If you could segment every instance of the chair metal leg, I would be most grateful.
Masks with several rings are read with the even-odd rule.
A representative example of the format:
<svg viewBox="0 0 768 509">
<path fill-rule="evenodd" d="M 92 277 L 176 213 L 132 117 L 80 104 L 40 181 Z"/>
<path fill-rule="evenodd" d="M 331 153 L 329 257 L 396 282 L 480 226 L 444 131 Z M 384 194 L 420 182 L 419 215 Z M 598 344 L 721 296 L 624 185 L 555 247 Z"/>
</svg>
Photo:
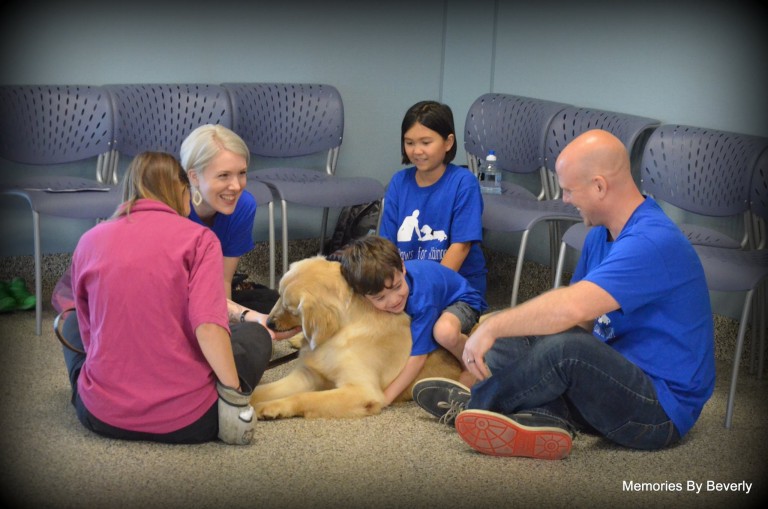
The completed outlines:
<svg viewBox="0 0 768 509">
<path fill-rule="evenodd" d="M 730 428 L 732 424 L 734 405 L 739 368 L 740 361 L 743 349 L 743 345 L 750 314 L 751 303 L 754 290 L 749 290 L 746 295 L 740 323 L 734 356 L 733 366 L 731 380 L 726 408 L 725 424 L 725 428 Z"/>
<path fill-rule="evenodd" d="M 283 261 L 283 269 L 282 274 L 284 275 L 288 270 L 288 229 L 287 208 L 287 204 L 285 200 L 281 200 L 282 220 L 282 239 Z"/>
<path fill-rule="evenodd" d="M 383 215 L 384 209 L 384 204 L 385 200 L 383 197 L 380 201 L 379 215 L 378 213 L 376 228 L 375 233 L 378 237 L 380 231 L 380 227 Z"/>
<path fill-rule="evenodd" d="M 38 212 L 33 210 L 33 229 L 35 282 L 36 312 L 35 334 L 40 336 L 42 332 L 42 274 L 41 266 L 42 262 L 41 247 L 40 222 L 40 216 Z"/>
<path fill-rule="evenodd" d="M 322 220 L 320 236 L 319 242 L 319 246 L 318 255 L 322 255 L 324 248 L 325 239 L 327 234 L 327 227 L 329 212 L 329 208 L 323 208 Z"/>
<path fill-rule="evenodd" d="M 554 275 L 556 272 L 556 261 L 558 254 L 556 251 L 556 247 L 561 237 L 560 230 L 560 222 L 555 220 L 556 221 L 548 221 L 549 225 L 549 262 L 552 280 L 551 283 L 554 283 Z"/>
<path fill-rule="evenodd" d="M 107 177 L 105 177 L 108 166 L 108 157 L 104 154 L 99 154 L 97 158 L 96 171 L 96 180 L 100 183 L 104 183 Z"/>
<path fill-rule="evenodd" d="M 559 288 L 562 283 L 562 275 L 565 261 L 567 246 L 566 242 L 561 242 L 557 262 L 553 288 Z"/>
<path fill-rule="evenodd" d="M 270 278 L 270 288 L 275 290 L 276 276 L 275 232 L 274 223 L 274 202 L 269 202 L 268 209 L 269 222 L 268 226 L 269 236 L 269 256 Z"/>
<path fill-rule="evenodd" d="M 761 312 L 759 311 L 752 314 L 758 318 L 757 328 L 753 328 L 753 338 L 757 338 L 759 332 L 759 345 L 758 352 L 759 356 L 758 361 L 757 379 L 761 381 L 764 372 L 765 346 L 767 320 L 766 315 L 766 287 L 764 285 L 758 289 L 756 300 L 757 305 L 756 310 L 764 310 Z"/>
<path fill-rule="evenodd" d="M 760 313 L 752 313 L 750 321 L 752 333 L 750 340 L 749 372 L 754 375 L 758 370 L 759 361 L 758 352 L 760 345 L 758 345 L 758 341 L 760 317 Z M 754 294 L 753 298 L 755 309 L 760 310 L 760 296 L 761 290 L 759 286 Z"/>
<path fill-rule="evenodd" d="M 515 275 L 514 276 L 511 303 L 511 307 L 515 306 L 517 302 L 520 282 L 524 259 L 524 257 L 530 230 L 527 230 L 522 233 L 521 242 L 516 263 Z"/>
</svg>

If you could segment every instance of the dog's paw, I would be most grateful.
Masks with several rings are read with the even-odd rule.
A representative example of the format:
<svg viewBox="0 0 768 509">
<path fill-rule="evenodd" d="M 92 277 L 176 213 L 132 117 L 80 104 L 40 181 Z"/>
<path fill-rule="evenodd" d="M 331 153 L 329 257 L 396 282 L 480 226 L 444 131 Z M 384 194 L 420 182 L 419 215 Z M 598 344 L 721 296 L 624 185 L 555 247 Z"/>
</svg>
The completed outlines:
<svg viewBox="0 0 768 509">
<path fill-rule="evenodd" d="M 300 332 L 295 335 L 287 340 L 291 347 L 295 349 L 300 349 L 305 342 L 305 338 L 303 332 Z"/>
<path fill-rule="evenodd" d="M 254 412 L 258 420 L 271 420 L 283 418 L 287 418 L 295 416 L 295 412 L 291 409 L 289 405 L 279 400 L 272 401 L 255 404 L 254 407 Z"/>
</svg>

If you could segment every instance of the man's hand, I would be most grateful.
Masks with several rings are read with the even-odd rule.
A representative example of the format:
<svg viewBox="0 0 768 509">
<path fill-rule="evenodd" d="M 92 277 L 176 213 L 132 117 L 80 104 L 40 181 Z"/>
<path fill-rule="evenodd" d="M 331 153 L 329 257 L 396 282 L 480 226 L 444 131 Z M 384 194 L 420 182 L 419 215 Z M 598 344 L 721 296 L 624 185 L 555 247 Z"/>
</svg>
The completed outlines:
<svg viewBox="0 0 768 509">
<path fill-rule="evenodd" d="M 489 318 L 479 325 L 473 334 L 467 340 L 463 353 L 463 359 L 470 373 L 479 380 L 484 380 L 492 375 L 490 371 L 485 363 L 484 359 L 485 353 L 489 351 L 497 339 L 491 331 L 492 327 L 492 318 Z"/>
</svg>

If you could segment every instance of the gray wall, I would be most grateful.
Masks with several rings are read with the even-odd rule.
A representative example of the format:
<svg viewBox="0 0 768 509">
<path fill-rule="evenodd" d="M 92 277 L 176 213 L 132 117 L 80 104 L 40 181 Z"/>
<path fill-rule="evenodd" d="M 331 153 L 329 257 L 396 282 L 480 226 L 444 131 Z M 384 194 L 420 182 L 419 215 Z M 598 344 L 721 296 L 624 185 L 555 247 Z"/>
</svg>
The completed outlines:
<svg viewBox="0 0 768 509">
<path fill-rule="evenodd" d="M 709 1 L 577 2 L 542 0 L 535 2 L 480 0 L 389 0 L 385 2 L 293 2 L 221 0 L 211 3 L 137 1 L 131 2 L 76 1 L 39 8 L 32 2 L 2 5 L 0 69 L 0 84 L 80 84 L 254 81 L 316 82 L 334 84 L 340 91 L 345 103 L 346 131 L 338 168 L 339 175 L 368 175 L 386 182 L 400 167 L 399 126 L 404 111 L 416 101 L 433 97 L 452 106 L 460 139 L 467 108 L 478 95 L 492 90 L 647 116 L 663 121 L 768 136 L 768 119 L 764 86 L 768 82 L 764 37 L 765 15 L 750 3 Z M 12 197 L 0 202 L 0 256 L 31 253 L 31 220 L 26 205 Z M 70 251 L 89 223 L 43 218 L 44 252 Z M 302 210 L 291 223 L 292 235 L 309 236 L 318 232 L 316 214 Z M 544 241 L 543 230 L 534 237 L 533 258 L 544 262 L 548 251 L 535 240 Z M 516 251 L 515 239 L 490 237 L 493 248 Z M 17 171 L 38 171 L 2 162 L 0 176 Z M 92 166 L 77 166 L 66 171 L 91 176 Z M 463 164 L 466 155 L 460 148 L 457 160 Z"/>
</svg>

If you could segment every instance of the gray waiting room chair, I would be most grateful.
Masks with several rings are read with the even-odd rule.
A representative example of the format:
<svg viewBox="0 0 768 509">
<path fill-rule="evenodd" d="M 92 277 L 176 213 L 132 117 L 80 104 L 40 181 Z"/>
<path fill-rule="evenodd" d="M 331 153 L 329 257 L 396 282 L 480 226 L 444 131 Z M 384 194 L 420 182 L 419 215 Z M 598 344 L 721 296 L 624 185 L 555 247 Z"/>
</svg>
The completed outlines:
<svg viewBox="0 0 768 509">
<path fill-rule="evenodd" d="M 732 425 L 738 376 L 748 324 L 752 317 L 752 352 L 758 351 L 758 376 L 762 375 L 765 343 L 767 306 L 766 297 L 768 282 L 768 244 L 765 236 L 768 219 L 768 149 L 765 149 L 755 165 L 751 180 L 750 211 L 754 216 L 759 232 L 756 236 L 754 249 L 736 249 L 706 245 L 694 245 L 705 271 L 709 289 L 715 291 L 745 293 L 737 336 L 724 425 L 729 429 Z"/>
<path fill-rule="evenodd" d="M 24 198 L 32 208 L 36 311 L 35 333 L 40 336 L 42 325 L 42 267 L 40 216 L 44 215 L 74 219 L 102 219 L 111 216 L 120 202 L 121 196 L 120 190 L 106 183 L 113 132 L 112 108 L 105 90 L 97 87 L 69 85 L 65 86 L 0 86 L 0 157 L 17 163 L 47 167 L 41 174 L 38 170 L 36 176 L 13 176 L 2 185 L 2 193 Z M 92 160 L 96 162 L 96 179 L 63 175 L 62 165 Z"/>
<path fill-rule="evenodd" d="M 342 177 L 335 174 L 344 130 L 344 112 L 342 99 L 337 89 L 331 85 L 295 83 L 224 83 L 231 97 L 233 112 L 233 130 L 244 139 L 252 154 L 267 161 L 267 168 L 250 171 L 247 178 L 258 180 L 268 185 L 281 205 L 283 273 L 288 271 L 288 203 L 323 209 L 320 238 L 320 251 L 325 242 L 329 209 L 355 205 L 383 199 L 384 187 L 378 180 L 366 177 Z M 306 157 L 325 155 L 325 168 L 306 167 Z"/>
<path fill-rule="evenodd" d="M 133 157 L 144 151 L 155 151 L 166 152 L 178 158 L 181 144 L 188 134 L 196 128 L 205 124 L 220 124 L 231 129 L 231 109 L 226 91 L 220 85 L 196 84 L 120 84 L 103 87 L 108 91 L 114 113 L 114 142 L 112 148 L 117 157 L 113 157 L 113 166 L 108 177 L 117 183 L 118 175 L 118 163 L 121 156 Z"/>
<path fill-rule="evenodd" d="M 490 150 L 494 150 L 497 157 L 497 165 L 502 172 L 501 195 L 483 195 L 483 229 L 491 231 L 522 232 L 520 253 L 524 254 L 529 231 L 522 216 L 528 214 L 520 209 L 522 203 L 546 200 L 550 198 L 549 178 L 544 163 L 544 147 L 548 129 L 555 115 L 566 108 L 567 104 L 507 94 L 490 93 L 479 96 L 469 108 L 464 127 L 464 144 L 470 168 L 475 174 Z M 516 304 L 523 259 L 518 258 L 513 286 L 512 305 Z M 540 208 L 561 207 L 565 209 L 565 205 L 547 202 Z M 550 226 L 550 236 L 554 236 L 554 230 Z"/>
<path fill-rule="evenodd" d="M 643 192 L 652 196 L 658 201 L 671 205 L 685 212 L 687 217 L 679 225 L 692 244 L 740 249 L 749 242 L 749 221 L 750 181 L 757 158 L 768 143 L 768 139 L 747 135 L 683 125 L 664 125 L 655 131 L 647 142 L 642 160 L 641 173 L 641 187 Z M 744 226 L 741 232 L 734 236 L 702 224 L 702 219 L 717 222 L 719 218 L 739 218 Z"/>
<path fill-rule="evenodd" d="M 566 108 L 567 104 L 507 94 L 487 93 L 477 98 L 469 108 L 464 125 L 464 145 L 469 167 L 475 175 L 490 150 L 494 150 L 497 157 L 497 164 L 502 173 L 502 195 L 484 195 L 484 209 L 494 208 L 498 202 L 513 198 L 525 198 L 542 200 L 548 198 L 547 176 L 543 158 L 544 154 L 544 143 L 548 127 L 556 114 Z M 538 189 L 531 190 L 532 179 L 524 176 L 538 176 Z M 520 184 L 514 181 L 520 176 Z"/>
</svg>

